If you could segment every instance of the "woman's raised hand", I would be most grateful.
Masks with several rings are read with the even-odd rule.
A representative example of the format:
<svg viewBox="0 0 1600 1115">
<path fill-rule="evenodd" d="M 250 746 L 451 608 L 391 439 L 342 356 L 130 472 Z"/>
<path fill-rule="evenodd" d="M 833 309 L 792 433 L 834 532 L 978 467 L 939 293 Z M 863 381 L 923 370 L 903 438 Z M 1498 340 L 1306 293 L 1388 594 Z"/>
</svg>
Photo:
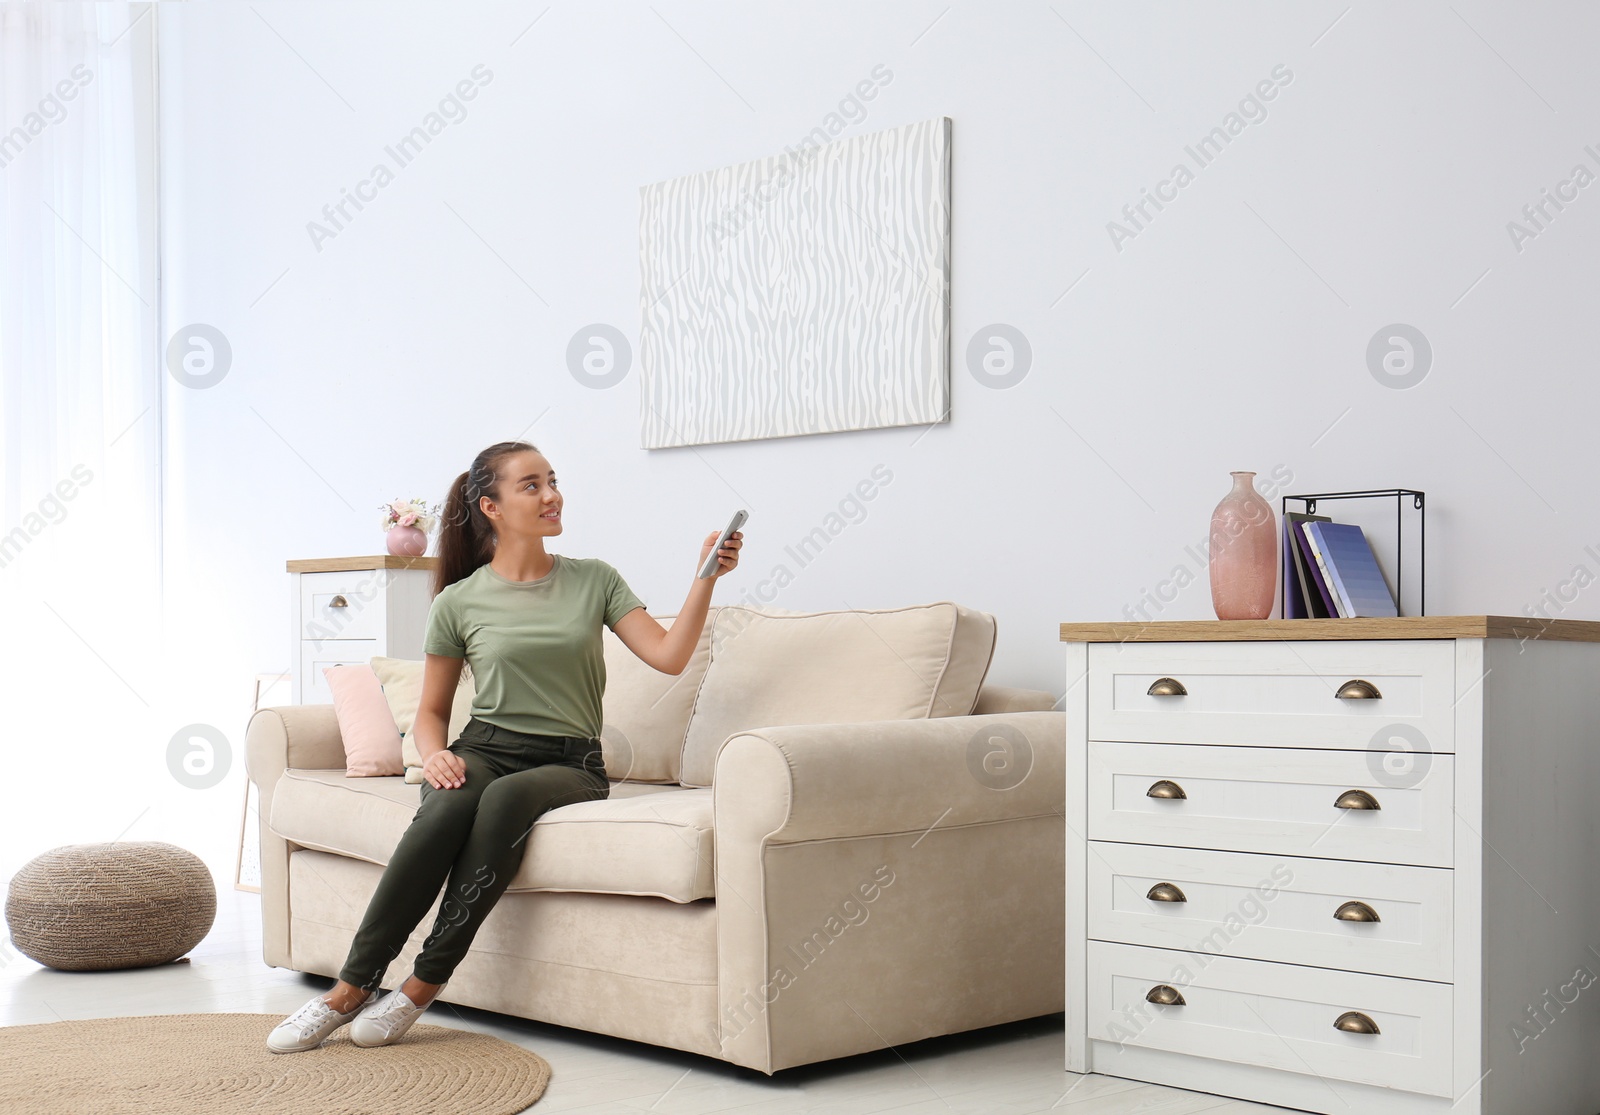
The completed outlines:
<svg viewBox="0 0 1600 1115">
<path fill-rule="evenodd" d="M 742 531 L 735 531 L 719 551 L 718 568 L 711 579 L 719 577 L 735 568 L 738 562 L 738 551 L 742 544 Z M 703 542 L 700 560 L 696 567 L 697 570 L 702 567 L 721 531 L 712 531 Z"/>
<path fill-rule="evenodd" d="M 465 782 L 465 765 L 462 759 L 455 753 L 446 748 L 431 754 L 422 766 L 423 774 L 436 789 L 457 788 Z"/>
</svg>

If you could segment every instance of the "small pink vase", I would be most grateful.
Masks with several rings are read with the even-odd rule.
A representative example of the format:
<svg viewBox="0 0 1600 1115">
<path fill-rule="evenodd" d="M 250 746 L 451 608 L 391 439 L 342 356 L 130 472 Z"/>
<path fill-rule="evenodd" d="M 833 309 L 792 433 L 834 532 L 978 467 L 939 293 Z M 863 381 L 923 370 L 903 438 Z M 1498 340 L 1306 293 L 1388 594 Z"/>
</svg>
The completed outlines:
<svg viewBox="0 0 1600 1115">
<path fill-rule="evenodd" d="M 1209 544 L 1209 570 L 1214 610 L 1220 620 L 1265 619 L 1271 614 L 1276 588 L 1278 564 L 1276 523 L 1272 507 L 1253 487 L 1254 472 L 1234 471 L 1232 489 L 1219 503 L 1212 514 Z"/>
<path fill-rule="evenodd" d="M 399 556 L 420 556 L 425 553 L 427 545 L 427 534 L 417 527 L 410 525 L 395 525 L 386 530 L 386 545 L 389 554 Z"/>
</svg>

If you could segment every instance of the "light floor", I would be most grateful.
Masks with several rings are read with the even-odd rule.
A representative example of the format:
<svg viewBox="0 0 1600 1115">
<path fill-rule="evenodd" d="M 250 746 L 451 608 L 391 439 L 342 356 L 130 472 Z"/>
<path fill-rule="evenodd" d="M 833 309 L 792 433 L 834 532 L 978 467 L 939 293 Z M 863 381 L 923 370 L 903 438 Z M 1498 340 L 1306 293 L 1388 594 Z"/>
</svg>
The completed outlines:
<svg viewBox="0 0 1600 1115">
<path fill-rule="evenodd" d="M 435 1003 L 420 1021 L 489 1033 L 533 1050 L 552 1064 L 553 1076 L 544 1097 L 527 1112 L 542 1115 L 552 1112 L 774 1115 L 815 1112 L 842 1115 L 947 1113 L 1005 1115 L 1052 1111 L 1076 1115 L 1191 1115 L 1282 1115 L 1289 1110 L 1094 1074 L 1080 1075 L 1064 1071 L 1063 1018 L 1060 1014 L 782 1071 L 772 1077 L 700 1056 L 446 1003 Z M 219 888 L 216 925 L 187 961 L 155 968 L 100 972 L 57 972 L 0 947 L 0 1025 L 18 1025 L 67 1019 L 167 1013 L 250 1012 L 286 1014 L 333 985 L 331 980 L 268 967 L 261 959 L 259 897 L 252 892 Z M 294 1054 L 282 1055 L 288 1072 Z"/>
</svg>

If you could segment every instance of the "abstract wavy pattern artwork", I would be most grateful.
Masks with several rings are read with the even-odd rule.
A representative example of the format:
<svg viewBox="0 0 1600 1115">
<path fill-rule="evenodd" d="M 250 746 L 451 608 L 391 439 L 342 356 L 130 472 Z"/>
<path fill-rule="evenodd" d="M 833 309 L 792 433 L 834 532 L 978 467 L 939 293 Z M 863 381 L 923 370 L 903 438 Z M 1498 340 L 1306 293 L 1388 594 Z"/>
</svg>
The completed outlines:
<svg viewBox="0 0 1600 1115">
<path fill-rule="evenodd" d="M 641 325 L 642 447 L 657 448 L 948 421 L 949 406 L 950 119 L 943 117 L 826 144 L 802 144 L 779 155 L 641 187 Z"/>
</svg>

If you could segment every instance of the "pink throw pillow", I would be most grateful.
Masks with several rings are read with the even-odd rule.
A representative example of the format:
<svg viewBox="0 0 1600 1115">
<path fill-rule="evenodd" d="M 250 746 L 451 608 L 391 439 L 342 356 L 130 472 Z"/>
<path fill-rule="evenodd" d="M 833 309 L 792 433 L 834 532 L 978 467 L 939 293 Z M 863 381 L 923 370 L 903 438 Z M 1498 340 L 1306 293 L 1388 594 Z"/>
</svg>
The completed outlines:
<svg viewBox="0 0 1600 1115">
<path fill-rule="evenodd" d="M 346 758 L 346 777 L 404 775 L 405 769 L 402 759 L 401 737 L 376 674 L 368 663 L 325 667 L 323 672 L 331 692 Z"/>
</svg>

